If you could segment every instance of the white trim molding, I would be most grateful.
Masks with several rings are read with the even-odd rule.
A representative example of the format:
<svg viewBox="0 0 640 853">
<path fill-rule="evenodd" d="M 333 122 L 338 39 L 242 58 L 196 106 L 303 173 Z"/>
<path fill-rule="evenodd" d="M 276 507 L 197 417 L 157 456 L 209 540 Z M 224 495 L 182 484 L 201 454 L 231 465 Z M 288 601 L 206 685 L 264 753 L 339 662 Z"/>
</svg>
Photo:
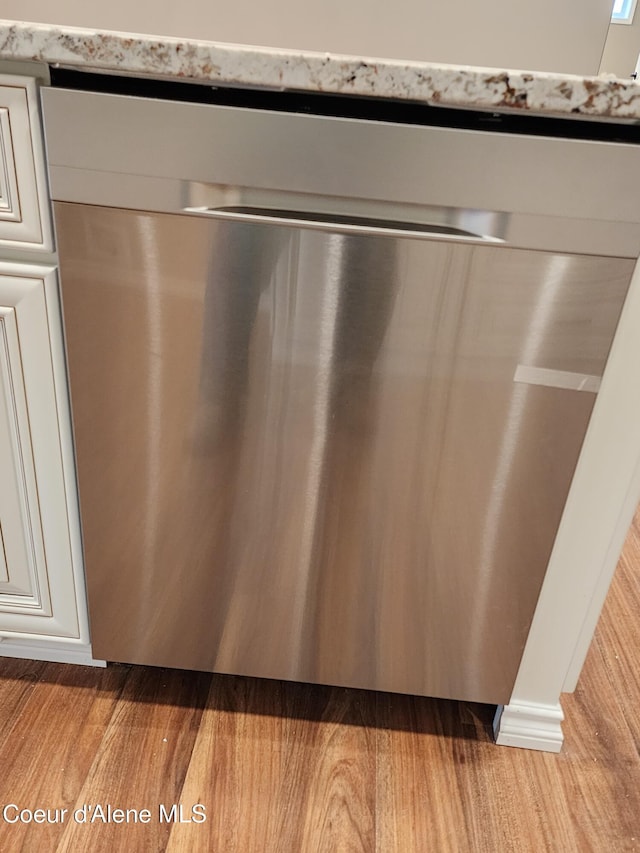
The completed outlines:
<svg viewBox="0 0 640 853">
<path fill-rule="evenodd" d="M 12 636 L 0 632 L 0 676 L 2 672 L 2 657 L 15 658 L 84 665 L 96 667 L 106 667 L 106 661 L 93 659 L 91 645 L 87 643 L 64 640 L 60 641 L 52 637 L 46 637 L 41 640 L 28 637 Z"/>
<path fill-rule="evenodd" d="M 500 745 L 525 748 L 557 753 L 561 750 L 563 739 L 561 724 L 564 717 L 560 704 L 550 705 L 514 702 L 504 706 L 498 706 L 493 725 L 496 743 Z"/>
</svg>

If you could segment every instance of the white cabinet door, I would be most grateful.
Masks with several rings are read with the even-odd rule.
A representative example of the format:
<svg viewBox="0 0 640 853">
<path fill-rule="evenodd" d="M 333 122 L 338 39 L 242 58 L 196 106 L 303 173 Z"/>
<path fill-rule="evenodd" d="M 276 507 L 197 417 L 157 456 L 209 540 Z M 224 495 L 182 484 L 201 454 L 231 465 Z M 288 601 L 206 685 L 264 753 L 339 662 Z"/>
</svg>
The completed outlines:
<svg viewBox="0 0 640 853">
<path fill-rule="evenodd" d="M 60 366 L 52 355 L 50 332 L 60 328 L 56 275 L 53 268 L 0 262 L 0 637 L 9 638 L 25 634 L 81 639 L 82 632 L 77 607 L 85 607 L 81 573 L 73 560 L 73 519 L 69 518 L 60 427 L 65 417 L 62 387 L 56 399 L 56 373 L 61 383 Z"/>
<path fill-rule="evenodd" d="M 0 75 L 0 247 L 24 250 L 44 250 L 49 251 L 53 248 L 47 192 L 36 83 L 29 78 L 10 75 Z"/>
<path fill-rule="evenodd" d="M 41 294 L 36 282 L 29 282 L 20 294 L 23 298 L 16 303 L 16 294 L 7 292 L 5 279 L 0 277 L 0 301 L 7 304 L 0 304 L 0 470 L 2 474 L 0 482 L 0 609 L 5 612 L 51 615 L 42 533 L 38 508 L 37 490 L 23 377 L 17 316 L 18 311 L 38 311 Z"/>
</svg>

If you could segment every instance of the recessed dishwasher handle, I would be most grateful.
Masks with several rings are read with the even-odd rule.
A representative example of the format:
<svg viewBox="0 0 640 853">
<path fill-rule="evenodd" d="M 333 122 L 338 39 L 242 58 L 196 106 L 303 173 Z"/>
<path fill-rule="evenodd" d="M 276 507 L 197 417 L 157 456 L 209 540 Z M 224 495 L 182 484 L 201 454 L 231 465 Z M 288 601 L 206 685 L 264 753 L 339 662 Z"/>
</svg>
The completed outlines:
<svg viewBox="0 0 640 853">
<path fill-rule="evenodd" d="M 215 207 L 201 206 L 185 207 L 184 212 L 203 215 L 228 221 L 249 222 L 259 224 L 268 224 L 367 236 L 387 236 L 419 238 L 434 238 L 459 242 L 481 242 L 502 243 L 504 239 L 488 234 L 481 234 L 449 225 L 429 222 L 416 222 L 339 213 L 332 213 L 241 205 L 223 205 Z"/>
</svg>

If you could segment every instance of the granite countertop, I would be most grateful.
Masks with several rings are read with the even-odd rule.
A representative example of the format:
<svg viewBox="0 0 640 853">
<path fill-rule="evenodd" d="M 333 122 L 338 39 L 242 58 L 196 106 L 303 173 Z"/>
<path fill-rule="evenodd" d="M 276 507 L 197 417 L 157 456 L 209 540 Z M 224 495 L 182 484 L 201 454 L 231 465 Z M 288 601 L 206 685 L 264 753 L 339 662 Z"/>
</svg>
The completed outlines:
<svg viewBox="0 0 640 853">
<path fill-rule="evenodd" d="M 90 69 L 210 82 L 214 84 L 309 91 L 408 100 L 443 106 L 478 109 L 515 110 L 558 116 L 580 116 L 619 120 L 640 120 L 640 83 L 611 77 L 586 77 L 545 72 L 508 70 L 344 56 L 335 54 L 253 47 L 187 39 L 120 33 L 71 27 L 0 20 L 0 59 L 31 60 Z"/>
</svg>

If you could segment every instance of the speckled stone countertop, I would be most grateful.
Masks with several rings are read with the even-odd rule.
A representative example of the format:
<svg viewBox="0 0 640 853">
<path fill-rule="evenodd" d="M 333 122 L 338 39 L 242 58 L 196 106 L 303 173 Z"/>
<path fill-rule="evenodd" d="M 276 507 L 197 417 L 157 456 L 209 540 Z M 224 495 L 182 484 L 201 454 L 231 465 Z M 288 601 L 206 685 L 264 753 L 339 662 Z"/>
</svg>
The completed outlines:
<svg viewBox="0 0 640 853">
<path fill-rule="evenodd" d="M 503 110 L 508 109 L 558 116 L 586 116 L 618 120 L 640 119 L 640 83 L 608 77 L 581 77 L 572 75 L 399 61 L 242 46 L 185 39 L 128 34 L 22 22 L 0 21 L 0 58 L 37 61 L 85 68 L 234 85 L 320 92 L 408 100 L 462 108 Z"/>
</svg>

